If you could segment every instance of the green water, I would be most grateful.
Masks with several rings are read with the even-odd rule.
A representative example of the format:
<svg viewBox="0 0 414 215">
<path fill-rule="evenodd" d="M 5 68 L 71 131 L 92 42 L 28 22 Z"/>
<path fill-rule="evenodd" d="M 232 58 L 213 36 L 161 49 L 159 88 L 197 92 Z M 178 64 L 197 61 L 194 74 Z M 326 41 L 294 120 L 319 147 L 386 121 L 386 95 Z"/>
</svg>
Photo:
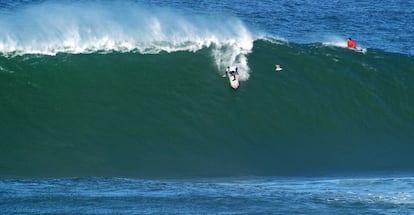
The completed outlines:
<svg viewBox="0 0 414 215">
<path fill-rule="evenodd" d="M 238 91 L 230 89 L 227 78 L 222 78 L 211 56 L 211 50 L 207 49 L 196 52 L 179 52 L 154 54 L 124 53 L 60 54 L 56 56 L 28 55 L 12 57 L 0 57 L 0 172 L 4 176 L 81 176 L 85 175 L 120 176 L 175 176 L 300 175 L 364 171 L 386 171 L 413 170 L 414 130 L 414 88 L 411 83 L 414 79 L 414 61 L 412 56 L 370 50 L 364 54 L 340 48 L 322 46 L 318 44 L 304 45 L 287 44 L 279 45 L 257 40 L 249 57 L 250 79 L 242 82 Z M 282 64 L 284 70 L 278 73 L 274 71 L 274 63 Z"/>
</svg>

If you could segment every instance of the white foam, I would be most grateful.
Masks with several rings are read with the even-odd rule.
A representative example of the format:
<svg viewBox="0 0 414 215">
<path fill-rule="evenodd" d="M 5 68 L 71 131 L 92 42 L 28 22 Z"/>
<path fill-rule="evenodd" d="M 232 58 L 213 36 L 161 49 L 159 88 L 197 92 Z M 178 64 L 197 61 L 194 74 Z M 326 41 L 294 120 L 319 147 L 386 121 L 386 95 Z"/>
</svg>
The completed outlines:
<svg viewBox="0 0 414 215">
<path fill-rule="evenodd" d="M 246 80 L 249 76 L 246 54 L 250 53 L 253 46 L 253 39 L 249 31 L 240 20 L 235 18 L 198 16 L 193 14 L 184 14 L 165 8 L 147 7 L 130 1 L 117 1 L 113 2 L 105 1 L 78 2 L 70 1 L 47 1 L 42 3 L 18 9 L 14 13 L 0 14 L 0 52 L 4 55 L 13 55 L 34 54 L 55 55 L 62 52 L 69 53 L 82 53 L 114 51 L 126 52 L 131 51 L 154 54 L 163 51 L 169 52 L 182 51 L 195 51 L 208 47 L 213 47 L 213 56 L 218 68 L 224 72 L 226 65 L 237 65 L 240 69 L 241 80 Z"/>
<path fill-rule="evenodd" d="M 323 40 L 322 44 L 326 46 L 331 46 L 345 48 L 347 47 L 347 38 L 336 36 L 325 36 L 323 39 Z"/>
<path fill-rule="evenodd" d="M 258 39 L 266 41 L 274 44 L 281 45 L 288 44 L 289 42 L 288 40 L 282 37 L 278 36 L 261 35 L 257 36 L 258 38 Z"/>
<path fill-rule="evenodd" d="M 329 36 L 331 37 L 327 37 L 324 42 L 321 43 L 326 46 L 331 46 L 343 48 L 347 48 L 347 38 L 340 37 L 336 36 Z M 366 53 L 367 49 L 362 45 L 358 43 L 357 44 L 357 48 L 356 50 L 363 53 Z"/>
<path fill-rule="evenodd" d="M 4 72 L 12 74 L 13 73 L 15 72 L 13 71 L 8 69 L 1 66 L 0 67 L 0 72 Z"/>
</svg>

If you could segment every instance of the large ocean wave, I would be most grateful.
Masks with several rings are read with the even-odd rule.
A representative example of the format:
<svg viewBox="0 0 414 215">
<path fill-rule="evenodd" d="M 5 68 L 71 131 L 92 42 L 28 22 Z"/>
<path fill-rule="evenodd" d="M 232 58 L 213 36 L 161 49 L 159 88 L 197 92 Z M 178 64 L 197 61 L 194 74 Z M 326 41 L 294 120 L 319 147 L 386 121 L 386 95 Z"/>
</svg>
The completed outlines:
<svg viewBox="0 0 414 215">
<path fill-rule="evenodd" d="M 256 40 L 250 53 L 246 55 L 251 76 L 237 91 L 231 90 L 211 55 L 215 47 L 208 47 L 195 51 L 161 52 L 157 54 L 146 54 L 135 52 L 122 52 L 43 55 L 25 55 L 10 57 L 0 56 L 0 135 L 2 139 L 0 146 L 0 167 L 2 175 L 55 176 L 101 175 L 144 176 L 200 176 L 337 174 L 343 172 L 376 171 L 400 171 L 413 170 L 412 162 L 414 114 L 413 109 L 412 88 L 414 62 L 411 56 L 388 53 L 372 49 L 364 54 L 340 47 L 317 44 L 302 45 L 264 40 Z M 273 70 L 276 63 L 282 65 L 283 71 L 278 73 Z"/>
<path fill-rule="evenodd" d="M 414 107 L 413 93 L 414 69 L 413 56 L 393 53 L 360 45 L 366 52 L 356 52 L 345 47 L 345 40 L 334 36 L 323 38 L 319 41 L 299 44 L 271 35 L 251 31 L 242 21 L 234 17 L 201 15 L 126 1 L 119 2 L 99 1 L 42 1 L 37 3 L 14 6 L 0 13 L 0 176 L 73 176 L 86 175 L 101 176 L 213 176 L 266 175 L 304 175 L 350 173 L 376 171 L 413 171 Z M 227 79 L 221 77 L 227 64 L 239 66 L 243 81 L 237 91 L 231 90 Z M 274 71 L 275 63 L 284 67 L 282 72 Z"/>
</svg>

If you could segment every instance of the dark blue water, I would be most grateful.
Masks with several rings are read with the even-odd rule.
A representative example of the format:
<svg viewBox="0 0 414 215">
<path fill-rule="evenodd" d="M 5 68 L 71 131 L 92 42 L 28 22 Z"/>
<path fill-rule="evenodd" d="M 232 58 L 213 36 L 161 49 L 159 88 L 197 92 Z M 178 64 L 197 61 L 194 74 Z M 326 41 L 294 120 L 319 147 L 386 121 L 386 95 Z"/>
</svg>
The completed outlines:
<svg viewBox="0 0 414 215">
<path fill-rule="evenodd" d="M 413 177 L 394 176 L 390 177 L 316 178 L 260 178 L 251 177 L 174 180 L 170 179 L 159 179 L 153 180 L 114 178 L 79 178 L 2 180 L 0 184 L 1 212 L 7 214 L 61 214 L 165 214 L 331 214 L 411 214 L 414 209 Z"/>
<path fill-rule="evenodd" d="M 414 149 L 414 90 L 411 83 L 414 79 L 414 1 L 208 1 L 80 1 L 1 1 L 0 9 L 0 211 L 5 214 L 73 213 L 78 214 L 156 214 L 164 213 L 193 214 L 410 214 L 414 213 L 414 169 L 412 153 Z M 221 76 L 228 64 L 239 65 L 242 83 L 239 90 L 233 91 Z M 362 53 L 346 49 L 347 37 L 353 37 Z M 284 69 L 281 73 L 274 72 L 274 63 L 280 63 Z"/>
<path fill-rule="evenodd" d="M 290 42 L 301 43 L 320 43 L 324 42 L 341 43 L 350 37 L 357 41 L 357 45 L 364 47 L 413 55 L 414 28 L 408 27 L 414 24 L 414 1 L 395 0 L 383 2 L 373 1 L 329 1 L 325 0 L 317 1 L 274 1 L 270 0 L 260 1 L 247 1 L 238 0 L 229 2 L 225 1 L 200 1 L 196 4 L 192 1 L 153 1 L 136 1 L 156 5 L 175 8 L 188 12 L 207 14 L 214 14 L 236 16 L 245 22 L 252 31 L 276 38 L 282 38 Z M 239 29 L 228 29 L 235 32 Z"/>
</svg>

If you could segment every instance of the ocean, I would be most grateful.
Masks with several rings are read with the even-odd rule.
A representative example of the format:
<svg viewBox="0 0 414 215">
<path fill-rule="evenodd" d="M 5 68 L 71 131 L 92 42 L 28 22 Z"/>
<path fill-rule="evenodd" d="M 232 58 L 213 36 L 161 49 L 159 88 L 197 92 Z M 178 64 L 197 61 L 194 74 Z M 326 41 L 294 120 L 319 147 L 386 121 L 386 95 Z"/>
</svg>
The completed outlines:
<svg viewBox="0 0 414 215">
<path fill-rule="evenodd" d="M 278 214 L 414 214 L 414 86 L 414 27 L 414 1 L 290 1 L 207 1 L 125 0 L 121 1 L 49 0 L 5 0 L 0 3 L 0 211 L 5 214 Z M 241 86 L 235 91 L 223 75 L 228 65 L 238 66 Z M 345 48 L 348 36 L 356 42 L 358 51 Z M 280 72 L 274 71 L 277 63 L 284 69 Z"/>
</svg>

